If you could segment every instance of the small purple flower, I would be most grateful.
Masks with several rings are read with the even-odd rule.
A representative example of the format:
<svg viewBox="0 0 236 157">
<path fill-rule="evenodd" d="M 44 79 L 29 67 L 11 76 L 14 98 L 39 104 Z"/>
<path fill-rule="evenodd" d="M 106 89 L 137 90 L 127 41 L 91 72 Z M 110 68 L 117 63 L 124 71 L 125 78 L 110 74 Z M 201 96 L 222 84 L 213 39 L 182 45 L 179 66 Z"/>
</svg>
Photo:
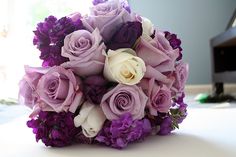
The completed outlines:
<svg viewBox="0 0 236 157">
<path fill-rule="evenodd" d="M 183 122 L 183 121 L 187 116 L 188 115 L 187 110 L 187 104 L 186 104 L 183 102 L 179 104 L 175 103 L 170 111 L 173 122 L 177 125 Z"/>
<path fill-rule="evenodd" d="M 182 52 L 181 41 L 177 36 L 176 34 L 173 34 L 167 31 L 165 33 L 164 31 L 166 39 L 170 42 L 170 44 L 173 49 L 177 49 L 178 47 L 179 51 L 179 58 L 178 56 L 177 61 L 181 60 L 182 58 Z"/>
<path fill-rule="evenodd" d="M 139 22 L 128 22 L 123 25 L 122 25 L 120 29 L 118 29 L 116 33 L 115 33 L 107 44 L 108 49 L 117 50 L 115 49 L 124 48 L 132 48 L 135 44 L 137 40 L 142 34 L 142 24 Z"/>
<path fill-rule="evenodd" d="M 170 134 L 173 129 L 174 129 L 172 125 L 172 121 L 171 117 L 167 117 L 169 116 L 165 117 L 162 121 L 160 125 L 160 129 L 158 133 L 158 135 L 166 135 Z"/>
<path fill-rule="evenodd" d="M 106 122 L 103 128 L 97 136 L 95 140 L 108 146 L 110 146 L 116 148 L 121 149 L 127 146 L 129 142 L 134 142 L 142 139 L 151 133 L 151 125 L 149 120 L 148 119 L 138 120 L 133 120 L 131 115 L 129 114 L 124 114 L 120 119 Z"/>
<path fill-rule="evenodd" d="M 185 95 L 184 91 L 181 96 L 177 97 L 174 101 L 178 104 L 180 104 L 184 102 Z"/>
<path fill-rule="evenodd" d="M 73 22 L 71 18 L 67 17 L 62 17 L 62 18 L 56 21 L 54 26 L 53 27 L 49 32 L 49 37 L 50 35 L 51 42 L 55 44 L 60 43 L 63 45 L 65 36 L 75 31 L 83 28 L 82 22 L 79 18 L 77 21 Z"/>
<path fill-rule="evenodd" d="M 50 67 L 55 65 L 59 65 L 64 62 L 68 61 L 68 59 L 64 57 L 61 56 L 61 47 L 62 47 L 64 43 L 63 43 L 65 36 L 75 31 L 76 30 L 84 28 L 80 19 L 74 22 L 68 17 L 64 17 L 58 20 L 57 19 L 57 18 L 53 16 L 48 16 L 50 17 L 45 18 L 45 21 L 38 24 L 36 29 L 34 32 L 35 35 L 33 40 L 33 44 L 37 46 L 37 47 L 41 52 L 40 59 L 44 60 L 42 65 L 45 67 Z"/>
<path fill-rule="evenodd" d="M 96 75 L 97 76 L 93 76 L 87 77 L 84 81 L 84 94 L 87 100 L 88 100 L 94 104 L 100 104 L 103 96 L 107 91 L 108 87 L 108 83 L 102 76 Z"/>
<path fill-rule="evenodd" d="M 69 112 L 67 113 L 63 112 L 59 113 L 53 112 L 45 112 L 41 111 L 36 119 L 32 119 L 27 122 L 27 126 L 30 128 L 33 128 L 33 132 L 36 136 L 36 140 L 37 142 L 41 139 L 43 143 L 47 146 L 57 147 L 61 147 L 69 145 L 73 143 L 74 142 L 74 138 L 81 130 L 80 128 L 76 128 L 74 125 L 74 116 L 73 114 Z"/>
<path fill-rule="evenodd" d="M 60 64 L 65 62 L 69 60 L 68 59 L 60 55 L 61 50 L 61 46 L 56 44 L 55 45 L 51 45 L 44 48 L 46 49 L 42 49 L 41 52 L 40 59 L 44 60 L 43 61 L 42 66 L 45 67 L 51 67 L 55 65 L 60 65 Z"/>
</svg>

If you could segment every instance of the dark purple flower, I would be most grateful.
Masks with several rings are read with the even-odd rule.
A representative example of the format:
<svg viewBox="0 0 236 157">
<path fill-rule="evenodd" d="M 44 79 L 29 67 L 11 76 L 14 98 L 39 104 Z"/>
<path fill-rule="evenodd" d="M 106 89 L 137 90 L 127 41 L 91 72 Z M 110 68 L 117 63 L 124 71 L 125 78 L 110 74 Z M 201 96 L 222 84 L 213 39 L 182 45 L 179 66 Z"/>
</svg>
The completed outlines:
<svg viewBox="0 0 236 157">
<path fill-rule="evenodd" d="M 69 145 L 73 143 L 74 142 L 74 138 L 81 130 L 80 128 L 76 128 L 74 125 L 74 116 L 73 114 L 69 112 L 67 113 L 63 112 L 59 113 L 53 112 L 45 112 L 41 111 L 36 119 L 32 119 L 27 122 L 27 126 L 30 128 L 33 128 L 33 132 L 36 136 L 36 140 L 37 142 L 41 139 L 43 143 L 47 146 L 57 147 L 61 147 Z"/>
<path fill-rule="evenodd" d="M 51 38 L 51 43 L 58 44 L 56 43 L 61 43 L 63 45 L 64 40 L 65 36 L 75 31 L 83 28 L 83 25 L 81 20 L 79 18 L 77 21 L 73 22 L 71 18 L 67 17 L 62 17 L 62 18 L 56 21 L 53 27 L 49 32 L 50 40 Z"/>
<path fill-rule="evenodd" d="M 170 134 L 173 129 L 174 129 L 172 124 L 172 120 L 171 117 L 167 117 L 169 116 L 165 117 L 162 121 L 160 125 L 160 129 L 158 133 L 158 135 L 166 135 Z"/>
<path fill-rule="evenodd" d="M 108 86 L 107 82 L 108 83 L 102 76 L 96 75 L 97 76 L 93 76 L 87 77 L 84 81 L 84 94 L 86 97 L 86 99 L 95 104 L 100 104 L 101 101 L 103 96 L 107 91 Z"/>
<path fill-rule="evenodd" d="M 61 47 L 62 47 L 64 43 L 63 43 L 65 36 L 79 29 L 82 29 L 83 27 L 82 23 L 80 19 L 74 22 L 68 17 L 64 17 L 58 20 L 57 19 L 57 18 L 53 16 L 48 16 L 50 17 L 45 18 L 45 21 L 38 24 L 36 29 L 34 32 L 35 35 L 33 40 L 33 44 L 37 46 L 37 47 L 41 52 L 40 59 L 44 60 L 43 61 L 43 65 L 44 67 L 49 66 L 59 65 L 64 62 L 68 61 L 68 59 L 64 57 L 61 56 Z"/>
<path fill-rule="evenodd" d="M 60 46 L 56 44 L 55 45 L 51 45 L 47 47 L 47 51 L 41 50 L 40 60 L 41 58 L 43 61 L 42 66 L 45 67 L 51 67 L 55 65 L 60 65 L 60 64 L 65 62 L 68 61 L 68 58 L 66 58 L 60 55 L 61 50 L 61 46 Z"/>
<path fill-rule="evenodd" d="M 128 22 L 123 25 L 122 25 L 120 29 L 118 29 L 116 33 L 115 33 L 111 39 L 107 44 L 108 49 L 117 50 L 115 49 L 124 48 L 132 48 L 135 44 L 137 40 L 142 34 L 142 24 L 139 22 Z"/>
<path fill-rule="evenodd" d="M 149 120 L 148 119 L 138 120 L 133 120 L 131 115 L 129 114 L 124 114 L 120 119 L 106 122 L 103 128 L 97 136 L 95 140 L 108 146 L 110 146 L 116 148 L 121 149 L 127 146 L 129 142 L 134 142 L 142 139 L 151 133 L 151 125 Z"/>
<path fill-rule="evenodd" d="M 172 119 L 169 113 L 162 113 L 158 112 L 158 116 L 153 116 L 149 117 L 150 123 L 151 121 L 152 128 L 152 132 L 153 134 L 162 135 L 167 135 L 171 133 L 171 131 L 175 129 L 172 122 Z"/>
<path fill-rule="evenodd" d="M 182 58 L 182 54 L 181 41 L 177 36 L 176 34 L 173 34 L 167 31 L 165 33 L 164 31 L 166 39 L 170 42 L 170 44 L 173 49 L 177 49 L 178 48 L 180 52 L 178 53 L 180 53 L 178 59 L 177 57 L 177 61 L 181 60 Z"/>
</svg>

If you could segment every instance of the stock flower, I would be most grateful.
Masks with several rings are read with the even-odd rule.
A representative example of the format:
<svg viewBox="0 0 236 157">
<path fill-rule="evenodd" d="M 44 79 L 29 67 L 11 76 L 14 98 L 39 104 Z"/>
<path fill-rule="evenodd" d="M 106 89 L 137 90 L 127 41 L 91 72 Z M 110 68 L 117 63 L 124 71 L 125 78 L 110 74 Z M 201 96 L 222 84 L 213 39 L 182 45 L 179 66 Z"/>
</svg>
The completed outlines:
<svg viewBox="0 0 236 157">
<path fill-rule="evenodd" d="M 64 62 L 69 60 L 66 58 L 61 56 L 61 48 L 63 45 L 63 41 L 66 35 L 70 34 L 76 30 L 83 28 L 83 26 L 81 21 L 79 18 L 78 20 L 73 22 L 69 17 L 64 17 L 58 20 L 57 19 L 57 18 L 53 16 L 48 16 L 50 17 L 45 18 L 45 21 L 38 24 L 36 29 L 34 32 L 35 36 L 34 37 L 33 44 L 37 46 L 37 48 L 41 51 L 40 58 L 41 59 L 43 60 L 43 64 L 41 64 L 45 67 L 49 66 L 51 67 L 55 65 L 59 65 Z"/>
<path fill-rule="evenodd" d="M 171 117 L 167 117 L 169 116 L 165 117 L 162 121 L 160 125 L 160 129 L 158 133 L 158 135 L 166 135 L 170 134 L 170 132 L 174 129 L 172 125 L 172 121 Z"/>
<path fill-rule="evenodd" d="M 127 146 L 128 144 L 129 143 L 144 139 L 151 131 L 151 125 L 148 119 L 138 120 L 133 120 L 131 115 L 129 114 L 125 114 L 120 117 L 120 118 L 116 120 L 108 121 L 100 132 L 95 139 L 100 143 L 116 148 L 121 149 Z"/>
<path fill-rule="evenodd" d="M 145 72 L 146 72 L 146 69 L 144 61 L 140 58 L 136 56 L 135 52 L 131 49 L 119 49 L 115 51 L 109 50 L 106 57 L 104 71 L 104 76 L 109 80 L 115 82 L 117 82 L 128 85 L 134 85 L 140 82 L 140 81 L 143 77 Z"/>
<path fill-rule="evenodd" d="M 68 112 L 67 113 L 63 112 L 58 113 L 54 112 L 48 112 L 40 111 L 36 119 L 32 119 L 27 122 L 28 127 L 33 129 L 33 132 L 36 136 L 36 141 L 42 140 L 43 143 L 47 146 L 57 147 L 61 147 L 69 145 L 73 143 L 75 138 L 74 137 L 80 132 L 80 128 L 76 128 L 74 125 L 73 120 L 74 116 L 72 113 Z"/>
<path fill-rule="evenodd" d="M 106 118 L 100 106 L 95 106 L 95 105 L 88 102 L 85 102 L 80 110 L 79 116 L 78 114 L 74 119 L 74 123 L 76 127 L 82 127 L 82 131 L 84 135 L 85 136 L 89 138 L 95 137 L 102 128 L 104 121 L 105 123 Z"/>
<path fill-rule="evenodd" d="M 101 53 L 104 53 L 106 48 L 103 42 L 102 43 L 102 38 L 100 34 L 98 29 L 96 29 L 91 33 L 86 30 L 79 30 L 72 33 L 66 36 L 64 41 L 64 45 L 62 48 L 62 56 L 69 58 L 70 61 L 63 63 L 62 66 L 68 68 L 73 69 L 76 74 L 84 77 L 98 74 L 102 72 L 104 66 L 105 56 Z"/>
<path fill-rule="evenodd" d="M 138 119 L 142 119 L 144 116 L 144 111 L 147 101 L 147 96 L 143 93 L 142 89 L 136 86 L 136 85 L 131 86 L 121 85 L 123 84 L 118 84 L 117 86 L 105 94 L 102 99 L 101 104 L 102 109 L 105 115 L 109 120 L 118 119 L 124 114 L 128 113 L 131 114 L 131 115 L 134 120 Z"/>
<path fill-rule="evenodd" d="M 170 46 L 171 45 L 173 49 L 179 49 L 179 55 L 177 59 L 177 61 L 181 60 L 182 59 L 182 55 L 181 51 L 182 53 L 181 40 L 179 38 L 178 39 L 176 34 L 173 34 L 167 31 L 164 32 L 165 34 L 166 39 L 170 42 Z"/>
</svg>

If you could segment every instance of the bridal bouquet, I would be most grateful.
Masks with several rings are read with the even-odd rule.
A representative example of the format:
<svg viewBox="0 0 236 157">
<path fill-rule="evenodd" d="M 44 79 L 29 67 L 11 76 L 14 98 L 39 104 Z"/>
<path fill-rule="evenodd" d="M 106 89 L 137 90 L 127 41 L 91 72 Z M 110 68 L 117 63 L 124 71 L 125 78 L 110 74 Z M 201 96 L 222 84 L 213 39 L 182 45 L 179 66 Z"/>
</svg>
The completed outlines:
<svg viewBox="0 0 236 157">
<path fill-rule="evenodd" d="M 166 135 L 177 128 L 187 115 L 187 106 L 184 102 L 184 87 L 187 79 L 188 67 L 182 60 L 182 53 L 181 42 L 175 34 L 157 29 L 153 25 L 150 20 L 132 12 L 126 0 L 94 0 L 89 15 L 82 16 L 79 12 L 58 19 L 51 15 L 37 25 L 34 35 L 33 43 L 40 52 L 40 59 L 43 60 L 42 67 L 33 67 L 25 66 L 25 75 L 20 82 L 19 101 L 33 110 L 27 123 L 28 127 L 33 129 L 37 143 L 40 139 L 46 146 L 61 147 L 76 143 L 101 144 L 120 149 L 125 147 L 130 143 L 141 141 L 149 135 Z"/>
</svg>

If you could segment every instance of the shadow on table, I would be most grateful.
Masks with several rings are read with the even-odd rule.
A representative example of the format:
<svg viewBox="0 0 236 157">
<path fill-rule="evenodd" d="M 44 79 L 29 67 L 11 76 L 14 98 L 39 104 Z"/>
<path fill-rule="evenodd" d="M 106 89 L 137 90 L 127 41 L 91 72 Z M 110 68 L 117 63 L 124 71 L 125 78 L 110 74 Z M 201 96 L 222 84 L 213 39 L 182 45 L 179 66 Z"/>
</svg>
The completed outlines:
<svg viewBox="0 0 236 157">
<path fill-rule="evenodd" d="M 173 134 L 169 136 L 155 136 L 147 138 L 146 140 L 140 143 L 130 144 L 127 148 L 122 150 L 118 150 L 97 145 L 87 146 L 89 145 L 76 145 L 64 148 L 44 148 L 39 151 L 43 152 L 49 156 L 53 156 L 62 157 L 66 156 L 75 157 L 86 156 L 107 157 L 105 156 L 114 157 L 145 157 L 143 156 L 152 157 L 173 157 L 171 156 L 180 157 L 236 157 L 236 151 L 234 152 L 231 150 L 215 144 L 216 143 L 211 143 L 200 138 L 192 135 L 184 134 Z"/>
</svg>

